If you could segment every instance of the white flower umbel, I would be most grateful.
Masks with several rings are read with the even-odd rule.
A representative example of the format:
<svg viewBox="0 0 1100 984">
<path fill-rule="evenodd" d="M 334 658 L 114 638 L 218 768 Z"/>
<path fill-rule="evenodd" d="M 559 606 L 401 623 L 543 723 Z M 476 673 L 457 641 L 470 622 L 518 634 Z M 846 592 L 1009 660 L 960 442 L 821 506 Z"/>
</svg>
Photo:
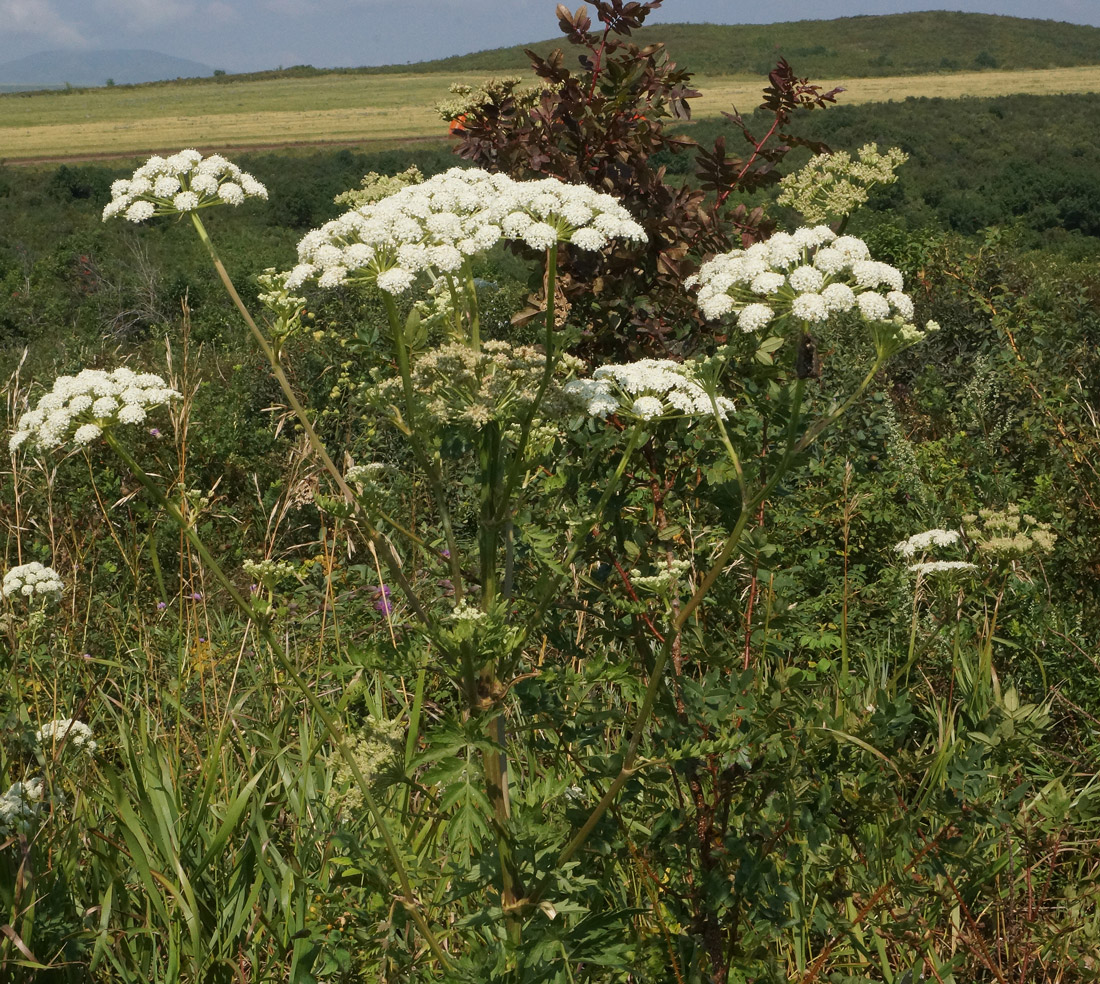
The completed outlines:
<svg viewBox="0 0 1100 984">
<path fill-rule="evenodd" d="M 132 222 L 141 222 L 158 215 L 182 214 L 221 204 L 240 205 L 246 198 L 253 197 L 264 199 L 268 197 L 265 186 L 248 173 L 218 154 L 204 158 L 197 150 L 188 149 L 167 157 L 154 156 L 136 170 L 130 179 L 121 179 L 111 184 L 112 200 L 103 210 L 103 220 L 121 215 Z"/>
<path fill-rule="evenodd" d="M 975 564 L 962 561 L 928 561 L 908 566 L 908 570 L 922 576 L 937 573 L 955 573 L 977 569 Z"/>
<path fill-rule="evenodd" d="M 48 448 L 56 447 L 71 438 L 78 444 L 87 444 L 117 424 L 138 424 L 144 421 L 148 410 L 181 396 L 159 376 L 151 373 L 138 373 L 124 367 L 111 371 L 85 369 L 75 376 L 59 376 L 51 390 L 40 399 L 36 408 L 21 415 L 8 447 L 12 452 L 25 443 L 36 443 Z"/>
<path fill-rule="evenodd" d="M 573 380 L 563 385 L 563 391 L 591 416 L 605 419 L 610 413 L 626 418 L 649 421 L 661 418 L 714 416 L 714 408 L 710 396 L 698 380 L 690 363 L 676 363 L 669 360 L 644 359 L 634 363 L 606 365 L 598 368 L 590 379 Z M 719 416 L 724 420 L 734 409 L 734 402 L 724 397 L 717 397 L 715 401 Z"/>
<path fill-rule="evenodd" d="M 4 575 L 0 591 L 0 597 L 6 598 L 13 597 L 55 599 L 63 593 L 63 584 L 56 571 L 37 562 L 32 562 L 11 569 Z"/>
<path fill-rule="evenodd" d="M 523 241 L 541 252 L 562 241 L 584 250 L 599 250 L 613 240 L 645 242 L 645 233 L 615 198 L 584 186 L 566 184 L 554 178 L 523 182 L 477 169 L 454 168 L 419 184 L 410 185 L 379 201 L 369 202 L 306 234 L 298 245 L 298 264 L 286 274 L 285 287 L 291 291 L 314 279 L 321 288 L 335 287 L 352 280 L 370 283 L 391 294 L 405 293 L 420 272 L 429 269 L 444 275 L 458 271 L 465 257 L 484 252 L 502 239 Z"/>
<path fill-rule="evenodd" d="M 875 326 L 875 344 L 886 351 L 911 344 L 924 336 L 911 322 L 914 304 L 904 291 L 902 274 L 891 265 L 871 260 L 865 242 L 853 236 L 837 237 L 827 226 L 803 227 L 792 234 L 779 232 L 764 242 L 716 256 L 706 262 L 686 286 L 698 286 L 697 305 L 708 319 L 732 317 L 744 332 L 756 332 L 768 325 L 790 318 L 802 325 L 820 325 L 835 315 L 855 311 Z"/>
<path fill-rule="evenodd" d="M 16 833 L 28 834 L 33 828 L 35 822 L 41 812 L 45 790 L 42 778 L 34 778 L 23 782 L 14 782 L 0 797 L 0 835 L 7 836 Z"/>
<path fill-rule="evenodd" d="M 955 530 L 933 529 L 914 535 L 895 545 L 894 551 L 907 559 L 912 559 L 918 552 L 922 553 L 933 547 L 947 547 L 952 546 L 959 542 L 960 536 L 959 532 Z"/>
<path fill-rule="evenodd" d="M 93 755 L 98 745 L 89 726 L 78 720 L 68 718 L 51 721 L 36 732 L 35 738 L 41 748 L 50 752 L 54 747 L 66 744 L 88 755 Z"/>
</svg>

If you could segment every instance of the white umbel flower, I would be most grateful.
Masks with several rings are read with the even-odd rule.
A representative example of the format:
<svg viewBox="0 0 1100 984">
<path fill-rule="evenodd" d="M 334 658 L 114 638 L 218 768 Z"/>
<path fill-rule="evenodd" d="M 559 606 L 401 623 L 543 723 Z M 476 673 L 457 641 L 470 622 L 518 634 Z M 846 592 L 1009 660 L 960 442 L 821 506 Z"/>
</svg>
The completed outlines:
<svg viewBox="0 0 1100 984">
<path fill-rule="evenodd" d="M 455 168 L 417 184 L 404 186 L 388 197 L 362 205 L 304 236 L 298 245 L 298 265 L 288 274 L 287 287 L 295 288 L 314 278 L 320 287 L 333 287 L 353 280 L 372 283 L 391 294 L 404 293 L 422 270 L 450 274 L 460 268 L 464 257 L 485 252 L 502 239 L 520 241 L 542 252 L 563 241 L 587 251 L 598 251 L 614 240 L 645 242 L 644 232 L 616 199 L 581 185 L 571 185 L 552 178 L 523 182 L 477 169 Z M 397 266 L 403 274 L 387 276 Z"/>
<path fill-rule="evenodd" d="M 869 325 L 881 354 L 888 354 L 921 339 L 924 334 L 911 324 L 913 306 L 911 298 L 903 292 L 903 277 L 895 267 L 871 259 L 865 242 L 853 236 L 838 237 L 826 226 L 803 227 L 790 234 L 781 232 L 760 243 L 713 257 L 684 286 L 697 289 L 697 305 L 709 320 L 732 316 L 744 332 L 756 332 L 773 322 L 781 324 L 788 319 L 805 324 L 822 324 L 832 316 L 856 310 Z"/>
<path fill-rule="evenodd" d="M 240 205 L 247 197 L 268 198 L 266 187 L 249 174 L 219 155 L 204 158 L 197 150 L 185 150 L 166 158 L 154 156 L 135 171 L 132 178 L 115 181 L 111 186 L 112 198 L 101 214 L 104 220 L 121 215 L 132 222 L 142 222 L 157 215 L 182 214 L 218 204 Z"/>
<path fill-rule="evenodd" d="M 9 448 L 12 452 L 25 443 L 35 443 L 47 448 L 57 447 L 71 437 L 77 444 L 86 444 L 94 440 L 104 431 L 118 424 L 135 424 L 143 421 L 148 410 L 180 396 L 178 392 L 170 388 L 160 376 L 149 373 L 137 373 L 125 367 L 110 371 L 86 369 L 74 376 L 63 376 L 55 380 L 52 390 L 41 398 L 36 408 L 25 413 L 18 420 L 15 432 L 9 440 Z"/>
<path fill-rule="evenodd" d="M 63 593 L 63 583 L 55 570 L 38 562 L 32 562 L 27 564 L 17 566 L 6 572 L 0 585 L 0 597 L 6 598 L 18 596 L 29 598 L 57 598 Z"/>
<path fill-rule="evenodd" d="M 719 416 L 724 420 L 734 409 L 733 401 L 717 396 L 713 405 L 707 392 L 698 380 L 692 363 L 676 363 L 669 360 L 644 359 L 634 363 L 606 365 L 595 370 L 591 379 L 572 380 L 563 386 L 563 393 L 578 403 L 591 417 L 606 418 L 610 412 L 623 417 L 647 421 L 665 418 L 689 417 L 713 417 L 716 403 Z"/>
<path fill-rule="evenodd" d="M 88 725 L 76 719 L 66 718 L 52 721 L 45 725 L 36 732 L 35 738 L 41 748 L 48 751 L 57 746 L 67 744 L 89 755 L 93 754 L 98 746 Z"/>
</svg>

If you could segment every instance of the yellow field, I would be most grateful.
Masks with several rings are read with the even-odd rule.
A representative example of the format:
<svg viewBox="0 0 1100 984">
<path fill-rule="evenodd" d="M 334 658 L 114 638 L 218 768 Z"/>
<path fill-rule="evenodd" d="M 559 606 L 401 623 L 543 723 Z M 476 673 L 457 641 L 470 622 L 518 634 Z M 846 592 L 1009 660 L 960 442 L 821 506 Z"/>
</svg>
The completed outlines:
<svg viewBox="0 0 1100 984">
<path fill-rule="evenodd" d="M 219 149 L 272 147 L 299 144 L 381 144 L 443 137 L 447 129 L 434 110 L 452 81 L 480 82 L 481 75 L 462 77 L 435 74 L 336 75 L 311 78 L 156 86 L 0 96 L 0 159 L 10 162 L 132 156 L 195 146 L 207 152 Z M 981 72 L 824 81 L 823 87 L 844 86 L 843 103 L 901 100 L 911 96 L 961 97 L 1016 93 L 1052 94 L 1100 91 L 1100 65 L 1074 68 L 1010 72 Z M 711 116 L 735 106 L 744 112 L 758 104 L 763 81 L 757 77 L 696 76 L 695 82 L 704 95 L 692 104 L 697 117 Z"/>
</svg>

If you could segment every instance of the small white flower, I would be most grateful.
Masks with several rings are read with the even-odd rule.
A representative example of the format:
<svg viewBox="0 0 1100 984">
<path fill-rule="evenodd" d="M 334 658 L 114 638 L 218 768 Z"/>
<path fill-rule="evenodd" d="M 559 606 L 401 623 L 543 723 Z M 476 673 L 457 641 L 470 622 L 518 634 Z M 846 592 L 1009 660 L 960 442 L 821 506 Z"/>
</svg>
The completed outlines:
<svg viewBox="0 0 1100 984">
<path fill-rule="evenodd" d="M 767 305 L 759 303 L 750 303 L 741 309 L 738 316 L 738 326 L 745 332 L 755 332 L 766 326 L 772 319 L 774 315 L 773 309 Z"/>
<path fill-rule="evenodd" d="M 801 266 L 791 271 L 788 275 L 790 286 L 796 291 L 805 293 L 809 292 L 816 293 L 820 291 L 824 283 L 824 276 L 821 271 L 811 266 Z"/>
<path fill-rule="evenodd" d="M 655 397 L 649 396 L 643 396 L 635 400 L 631 408 L 631 412 L 641 419 L 646 420 L 658 418 L 664 414 L 664 407 L 661 401 Z"/>
<path fill-rule="evenodd" d="M 42 596 L 49 595 L 60 596 L 63 591 L 63 584 L 56 571 L 37 562 L 32 562 L 11 569 L 6 573 L 0 586 L 0 596 L 5 598 L 19 595 L 32 598 L 35 594 Z"/>
<path fill-rule="evenodd" d="M 798 319 L 809 322 L 821 322 L 828 319 L 828 310 L 826 302 L 820 294 L 812 293 L 802 293 L 794 299 L 791 306 L 791 314 Z"/>
</svg>

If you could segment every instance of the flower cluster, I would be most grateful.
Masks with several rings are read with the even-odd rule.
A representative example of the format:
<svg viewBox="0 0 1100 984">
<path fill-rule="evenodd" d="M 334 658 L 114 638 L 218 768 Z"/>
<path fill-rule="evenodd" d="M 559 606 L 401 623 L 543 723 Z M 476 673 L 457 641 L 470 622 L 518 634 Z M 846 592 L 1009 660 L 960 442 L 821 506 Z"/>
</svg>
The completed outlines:
<svg viewBox="0 0 1100 984">
<path fill-rule="evenodd" d="M 14 596 L 20 596 L 28 598 L 39 597 L 59 597 L 63 590 L 63 584 L 56 571 L 37 562 L 33 562 L 10 569 L 4 576 L 0 591 L 0 597 L 6 598 Z"/>
<path fill-rule="evenodd" d="M 513 346 L 503 341 L 491 340 L 483 343 L 478 352 L 461 343 L 447 343 L 420 355 L 411 369 L 412 388 L 422 402 L 420 407 L 432 421 L 445 425 L 464 424 L 479 430 L 492 420 L 506 425 L 517 421 L 538 397 L 546 368 L 545 354 L 531 346 Z M 402 384 L 400 378 L 390 378 L 365 391 L 367 401 L 383 408 L 402 404 Z M 567 376 L 582 366 L 579 360 L 567 354 L 556 360 L 553 369 L 556 376 Z M 542 395 L 544 412 L 553 413 L 560 402 L 556 378 Z"/>
<path fill-rule="evenodd" d="M 589 415 L 603 419 L 612 414 L 647 421 L 662 418 L 712 416 L 716 407 L 719 416 L 724 420 L 734 409 L 734 403 L 725 397 L 716 397 L 713 406 L 710 396 L 697 379 L 690 364 L 681 364 L 666 360 L 644 359 L 634 363 L 606 365 L 596 369 L 591 378 L 574 380 L 565 384 L 562 391 L 582 406 Z"/>
<path fill-rule="evenodd" d="M 0 797 L 0 835 L 7 836 L 17 833 L 29 833 L 41 811 L 45 792 L 44 782 L 40 777 L 12 784 Z"/>
<path fill-rule="evenodd" d="M 76 444 L 86 444 L 98 438 L 103 431 L 117 424 L 138 424 L 145 420 L 147 410 L 181 396 L 178 392 L 168 387 L 160 376 L 149 373 L 136 373 L 125 367 L 110 371 L 85 369 L 75 376 L 62 376 L 56 380 L 51 391 L 41 398 L 36 408 L 22 415 L 8 446 L 13 451 L 27 441 L 49 448 L 60 445 L 71 435 Z"/>
<path fill-rule="evenodd" d="M 791 207 L 800 213 L 808 223 L 821 223 L 849 215 L 867 201 L 870 191 L 875 185 L 894 183 L 897 179 L 895 172 L 909 157 L 896 146 L 882 154 L 875 143 L 864 145 L 858 152 L 858 162 L 852 160 L 848 153 L 843 151 L 815 156 L 799 171 L 782 178 L 781 185 L 782 191 L 777 200 L 779 204 Z"/>
<path fill-rule="evenodd" d="M 46 724 L 36 732 L 35 738 L 41 748 L 45 749 L 56 745 L 69 744 L 74 748 L 91 756 L 98 746 L 89 727 L 81 721 L 73 719 L 57 719 Z"/>
<path fill-rule="evenodd" d="M 568 242 L 584 250 L 600 250 L 613 239 L 645 241 L 645 234 L 616 199 L 583 186 L 566 184 L 553 178 L 524 182 L 476 169 L 455 168 L 419 184 L 410 185 L 379 201 L 367 203 L 307 234 L 298 245 L 298 262 L 283 282 L 291 292 L 313 278 L 323 288 L 332 288 L 353 279 L 368 282 L 393 295 L 406 292 L 421 271 L 430 269 L 444 275 L 459 271 L 466 257 L 486 251 L 502 239 L 522 241 L 536 250 L 547 250 L 557 242 Z"/>
<path fill-rule="evenodd" d="M 978 553 L 993 561 L 1016 560 L 1028 554 L 1047 554 L 1053 550 L 1056 537 L 1049 525 L 1026 513 L 1022 513 L 1017 505 L 1011 504 L 1004 510 L 980 509 L 977 515 L 969 514 L 963 517 L 964 530 L 968 538 L 973 541 Z"/>
<path fill-rule="evenodd" d="M 179 214 L 219 204 L 239 205 L 248 197 L 268 198 L 265 186 L 248 173 L 218 154 L 204 158 L 197 150 L 188 149 L 167 157 L 154 156 L 136 170 L 130 179 L 121 179 L 111 184 L 112 200 L 103 210 L 103 220 L 120 215 L 135 223 L 144 221 L 157 215 Z"/>
<path fill-rule="evenodd" d="M 912 300 L 903 290 L 903 277 L 895 267 L 871 259 L 866 243 L 854 236 L 837 236 L 826 226 L 802 227 L 792 234 L 778 232 L 767 240 L 717 256 L 703 264 L 697 276 L 688 279 L 687 287 L 698 286 L 697 304 L 707 318 L 715 319 L 731 314 L 744 332 L 756 332 L 773 322 L 789 317 L 808 324 L 823 323 L 836 313 L 856 311 L 868 322 L 891 323 L 907 345 L 923 336 L 911 323 L 914 310 Z"/>
<path fill-rule="evenodd" d="M 923 556 L 933 548 L 949 548 L 960 543 L 960 533 L 954 530 L 932 529 L 915 535 L 895 545 L 894 551 L 907 560 L 912 560 L 919 554 Z M 932 573 L 957 572 L 974 570 L 977 565 L 963 561 L 932 559 L 934 560 L 922 560 L 909 566 L 909 570 L 920 575 L 926 575 Z"/>
</svg>

